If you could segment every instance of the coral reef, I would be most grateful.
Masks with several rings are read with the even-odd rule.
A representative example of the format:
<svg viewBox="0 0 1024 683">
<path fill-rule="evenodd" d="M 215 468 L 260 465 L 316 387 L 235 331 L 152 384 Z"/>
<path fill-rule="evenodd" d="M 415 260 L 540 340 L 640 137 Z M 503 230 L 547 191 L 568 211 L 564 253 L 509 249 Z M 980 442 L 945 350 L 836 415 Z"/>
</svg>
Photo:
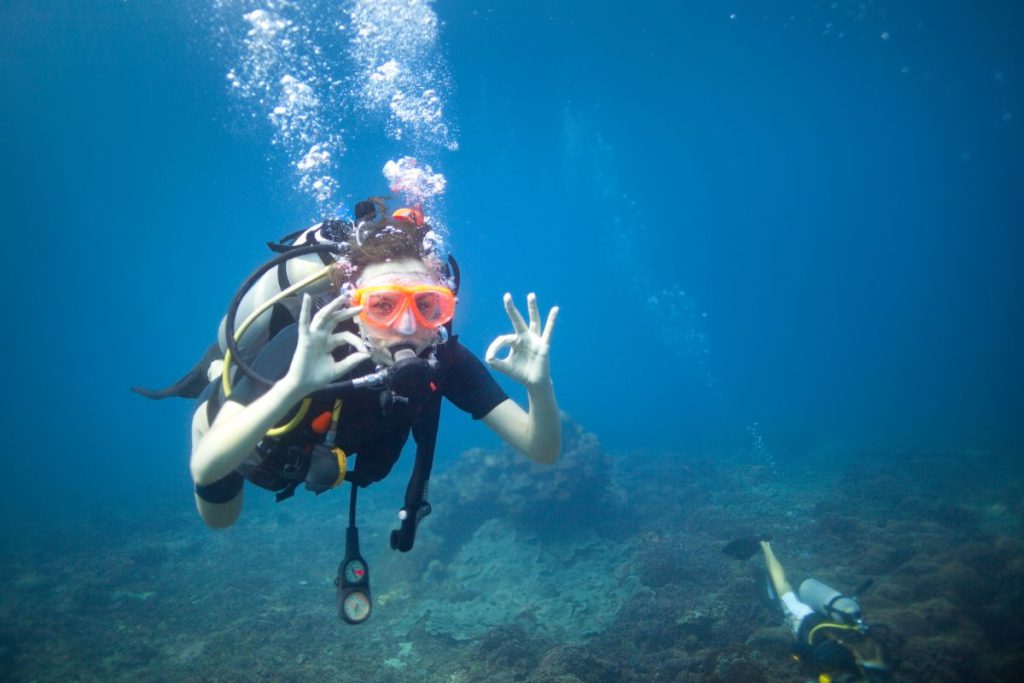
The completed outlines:
<svg viewBox="0 0 1024 683">
<path fill-rule="evenodd" d="M 640 586 L 639 582 L 628 570 L 632 563 L 633 548 L 629 545 L 602 540 L 592 532 L 555 544 L 522 537 L 506 520 L 492 519 L 481 525 L 452 561 L 443 567 L 434 564 L 423 597 L 398 624 L 399 631 L 410 630 L 417 624 L 430 634 L 447 636 L 455 640 L 468 640 L 480 637 L 491 629 L 507 623 L 521 625 L 529 631 L 559 640 L 578 641 L 603 631 Z"/>
<path fill-rule="evenodd" d="M 187 500 L 169 502 L 143 517 L 115 510 L 50 519 L 25 519 L 6 528 L 0 570 L 6 589 L 0 599 L 0 670 L 5 680 L 356 681 L 637 682 L 794 681 L 816 673 L 791 658 L 789 633 L 759 599 L 758 560 L 736 561 L 720 552 L 727 540 L 750 533 L 769 534 L 793 584 L 811 575 L 845 591 L 874 579 L 860 602 L 895 664 L 895 681 L 1015 680 L 1023 677 L 1024 532 L 1015 462 L 984 454 L 905 452 L 869 454 L 789 464 L 778 456 L 780 475 L 740 458 L 636 453 L 612 458 L 586 430 L 567 421 L 563 458 L 552 468 L 539 467 L 508 451 L 473 450 L 432 479 L 435 513 L 425 522 L 413 553 L 397 554 L 387 549 L 396 491 L 370 489 L 360 502 L 361 541 L 373 575 L 375 606 L 370 622 L 354 628 L 337 621 L 333 580 L 341 553 L 345 520 L 342 496 L 298 496 L 280 506 L 254 495 L 242 523 L 225 533 L 212 533 L 199 524 Z"/>
<path fill-rule="evenodd" d="M 561 455 L 555 464 L 548 466 L 536 464 L 507 448 L 493 453 L 475 448 L 463 453 L 451 469 L 435 477 L 432 483 L 432 498 L 444 520 L 444 534 L 449 541 L 470 535 L 488 518 L 502 517 L 533 537 L 561 539 L 579 529 L 611 537 L 621 527 L 628 510 L 623 490 L 614 483 L 612 458 L 602 450 L 596 436 L 563 415 L 563 439 Z"/>
</svg>

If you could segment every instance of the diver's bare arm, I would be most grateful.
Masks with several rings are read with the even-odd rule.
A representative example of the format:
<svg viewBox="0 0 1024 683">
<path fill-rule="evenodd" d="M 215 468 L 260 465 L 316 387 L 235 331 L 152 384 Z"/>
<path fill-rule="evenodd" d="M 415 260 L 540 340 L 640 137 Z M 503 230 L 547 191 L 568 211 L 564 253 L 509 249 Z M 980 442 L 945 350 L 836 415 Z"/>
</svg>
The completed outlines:
<svg viewBox="0 0 1024 683">
<path fill-rule="evenodd" d="M 231 500 L 220 503 L 215 503 L 205 500 L 197 491 L 194 495 L 197 510 L 205 524 L 210 528 L 223 529 L 232 526 L 240 515 L 243 503 L 244 489 L 240 488 L 238 492 Z M 192 443 L 197 445 L 209 430 L 209 425 L 207 417 L 207 402 L 202 402 L 193 415 L 192 426 Z"/>
<path fill-rule="evenodd" d="M 209 430 L 199 441 L 193 444 L 190 468 L 194 482 L 199 485 L 208 485 L 222 478 L 237 468 L 263 437 L 285 414 L 289 408 L 306 396 L 301 387 L 286 377 L 272 386 L 268 391 L 249 405 L 245 405 L 229 400 L 224 403 Z"/>
<path fill-rule="evenodd" d="M 488 364 L 524 385 L 528 391 L 529 407 L 528 413 L 510 399 L 502 402 L 483 418 L 485 423 L 508 443 L 534 461 L 549 464 L 554 463 L 560 453 L 561 437 L 561 424 L 550 375 L 550 341 L 559 307 L 551 308 L 546 324 L 542 328 L 540 314 L 535 294 L 530 293 L 527 298 L 530 322 L 526 323 L 514 305 L 510 294 L 504 295 L 504 304 L 514 329 L 514 333 L 497 337 L 487 350 L 485 359 Z M 510 350 L 506 358 L 498 358 L 498 352 L 507 346 Z"/>
<path fill-rule="evenodd" d="M 559 456 L 561 441 L 561 424 L 557 405 L 552 387 L 549 382 L 547 387 L 528 387 L 529 405 L 529 413 L 525 411 L 511 399 L 505 400 L 484 417 L 483 421 L 507 443 L 526 455 L 531 460 L 544 464 L 553 464 Z"/>
</svg>

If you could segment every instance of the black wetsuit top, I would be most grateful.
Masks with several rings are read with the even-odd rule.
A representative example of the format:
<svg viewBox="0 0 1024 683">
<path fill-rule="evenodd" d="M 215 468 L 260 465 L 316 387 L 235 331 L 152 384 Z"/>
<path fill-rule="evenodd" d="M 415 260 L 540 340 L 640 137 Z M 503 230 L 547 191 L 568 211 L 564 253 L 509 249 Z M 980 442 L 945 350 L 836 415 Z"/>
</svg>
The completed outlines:
<svg viewBox="0 0 1024 683">
<path fill-rule="evenodd" d="M 284 449 L 307 448 L 323 440 L 323 436 L 313 431 L 310 424 L 312 419 L 332 407 L 335 397 L 343 400 L 335 444 L 349 455 L 357 454 L 355 482 L 362 486 L 384 479 L 398 459 L 410 433 L 413 409 L 403 403 L 395 403 L 386 409 L 382 408 L 380 391 L 372 389 L 344 389 L 333 396 L 317 399 L 300 425 L 279 439 L 265 438 L 258 448 L 279 454 Z M 439 368 L 435 374 L 438 391 L 453 404 L 476 419 L 481 419 L 508 397 L 479 359 L 453 337 L 437 349 Z M 263 376 L 278 380 L 288 371 L 297 341 L 297 329 L 294 325 L 280 331 L 260 352 L 251 367 Z M 196 487 L 197 494 L 210 503 L 224 503 L 235 497 L 242 488 L 244 477 L 238 470 L 211 484 Z M 242 377 L 228 399 L 247 406 L 268 389 L 261 384 Z M 200 406 L 207 399 L 211 424 L 224 399 L 217 380 L 199 399 Z M 351 372 L 350 377 L 359 377 L 375 371 L 372 361 L 366 361 Z M 249 476 L 257 485 L 277 490 L 285 483 Z"/>
</svg>

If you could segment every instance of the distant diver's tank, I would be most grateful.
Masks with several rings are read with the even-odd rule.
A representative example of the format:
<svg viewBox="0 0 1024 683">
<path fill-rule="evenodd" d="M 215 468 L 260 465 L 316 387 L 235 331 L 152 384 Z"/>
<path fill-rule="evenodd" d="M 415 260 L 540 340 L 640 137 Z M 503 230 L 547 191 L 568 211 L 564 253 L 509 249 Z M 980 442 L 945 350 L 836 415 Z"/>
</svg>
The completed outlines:
<svg viewBox="0 0 1024 683">
<path fill-rule="evenodd" d="M 861 621 L 861 609 L 859 603 L 853 598 L 845 595 L 818 580 L 811 578 L 802 582 L 798 590 L 799 599 L 817 612 L 835 621 L 850 624 L 855 624 Z"/>
</svg>

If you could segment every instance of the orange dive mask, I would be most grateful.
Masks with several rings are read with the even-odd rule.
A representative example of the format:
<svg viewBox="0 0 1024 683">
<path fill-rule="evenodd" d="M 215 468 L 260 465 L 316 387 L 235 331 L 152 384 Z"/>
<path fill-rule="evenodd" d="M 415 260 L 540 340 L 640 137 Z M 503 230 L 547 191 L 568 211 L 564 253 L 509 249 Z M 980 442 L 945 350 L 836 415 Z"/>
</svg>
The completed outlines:
<svg viewBox="0 0 1024 683">
<path fill-rule="evenodd" d="M 402 315 L 406 308 L 410 308 L 415 318 L 423 327 L 434 328 L 442 326 L 453 318 L 456 299 L 454 294 L 449 288 L 436 285 L 401 286 L 397 285 L 381 285 L 356 289 L 353 295 L 352 304 L 364 306 L 359 315 L 365 322 L 378 327 L 388 327 Z"/>
</svg>

